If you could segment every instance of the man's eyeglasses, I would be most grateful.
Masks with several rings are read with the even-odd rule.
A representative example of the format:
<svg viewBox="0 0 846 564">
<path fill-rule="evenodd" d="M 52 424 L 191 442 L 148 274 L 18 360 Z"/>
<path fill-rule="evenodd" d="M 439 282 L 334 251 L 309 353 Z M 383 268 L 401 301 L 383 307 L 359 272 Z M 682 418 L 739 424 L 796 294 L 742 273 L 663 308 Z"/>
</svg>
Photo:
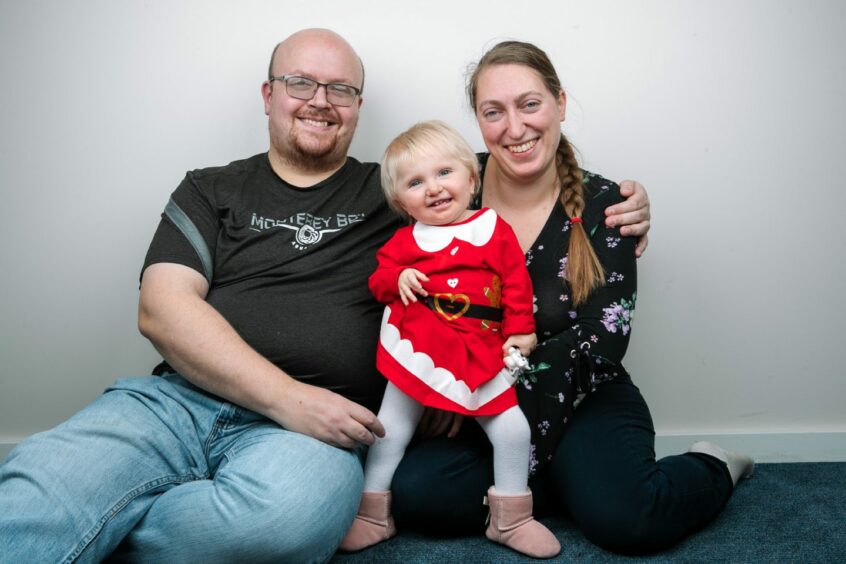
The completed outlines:
<svg viewBox="0 0 846 564">
<path fill-rule="evenodd" d="M 297 76 L 289 76 L 285 75 L 276 77 L 272 76 L 268 77 L 270 81 L 280 81 L 285 83 L 287 94 L 292 97 L 303 100 L 311 100 L 314 96 L 320 86 L 325 87 L 327 101 L 333 105 L 346 107 L 352 105 L 355 99 L 360 93 L 360 89 L 349 85 L 338 83 L 321 83 L 305 77 Z"/>
</svg>

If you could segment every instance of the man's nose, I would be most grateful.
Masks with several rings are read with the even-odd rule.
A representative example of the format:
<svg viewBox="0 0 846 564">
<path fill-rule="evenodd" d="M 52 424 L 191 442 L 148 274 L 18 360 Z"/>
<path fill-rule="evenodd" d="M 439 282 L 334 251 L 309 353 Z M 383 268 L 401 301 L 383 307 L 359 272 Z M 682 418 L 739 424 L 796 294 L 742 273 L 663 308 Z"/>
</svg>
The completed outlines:
<svg viewBox="0 0 846 564">
<path fill-rule="evenodd" d="M 326 107 L 330 106 L 327 97 L 327 93 L 326 86 L 322 85 L 318 85 L 317 89 L 314 94 L 310 101 L 309 101 L 311 105 L 319 107 Z"/>
</svg>

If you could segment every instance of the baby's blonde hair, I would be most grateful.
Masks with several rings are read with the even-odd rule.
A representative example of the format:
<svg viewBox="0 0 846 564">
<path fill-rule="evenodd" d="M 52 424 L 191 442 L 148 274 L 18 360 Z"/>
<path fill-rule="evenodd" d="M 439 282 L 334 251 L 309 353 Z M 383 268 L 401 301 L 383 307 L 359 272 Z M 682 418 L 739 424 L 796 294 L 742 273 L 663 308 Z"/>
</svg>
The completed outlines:
<svg viewBox="0 0 846 564">
<path fill-rule="evenodd" d="M 474 180 L 473 195 L 479 190 L 480 179 L 478 158 L 468 143 L 456 130 L 439 120 L 431 120 L 418 123 L 396 137 L 386 148 L 381 164 L 381 181 L 384 194 L 389 205 L 403 217 L 410 218 L 397 202 L 396 182 L 398 168 L 403 164 L 414 160 L 422 155 L 441 154 L 455 158 L 465 165 Z"/>
</svg>

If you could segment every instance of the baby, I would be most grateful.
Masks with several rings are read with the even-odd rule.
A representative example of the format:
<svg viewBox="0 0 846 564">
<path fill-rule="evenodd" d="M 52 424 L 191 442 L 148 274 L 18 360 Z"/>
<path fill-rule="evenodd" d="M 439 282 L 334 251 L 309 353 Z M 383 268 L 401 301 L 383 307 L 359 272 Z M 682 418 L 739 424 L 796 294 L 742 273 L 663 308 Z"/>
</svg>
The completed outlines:
<svg viewBox="0 0 846 564">
<path fill-rule="evenodd" d="M 560 544 L 548 529 L 532 518 L 532 493 L 527 489 L 531 429 L 517 404 L 514 382 L 536 344 L 532 288 L 522 251 L 510 226 L 489 209 L 467 210 L 470 201 L 480 184 L 478 161 L 472 149 L 455 130 L 437 120 L 417 124 L 391 141 L 382 160 L 382 183 L 389 205 L 417 222 L 400 230 L 377 252 L 378 267 L 369 280 L 370 290 L 379 301 L 386 304 L 377 354 L 377 368 L 389 380 L 378 416 L 387 433 L 370 447 L 365 467 L 364 491 L 358 514 L 342 542 L 341 550 L 360 550 L 396 535 L 390 511 L 392 478 L 426 406 L 476 417 L 494 449 L 494 483 L 486 497 L 491 510 L 487 537 L 535 558 L 548 558 L 560 553 Z"/>
</svg>

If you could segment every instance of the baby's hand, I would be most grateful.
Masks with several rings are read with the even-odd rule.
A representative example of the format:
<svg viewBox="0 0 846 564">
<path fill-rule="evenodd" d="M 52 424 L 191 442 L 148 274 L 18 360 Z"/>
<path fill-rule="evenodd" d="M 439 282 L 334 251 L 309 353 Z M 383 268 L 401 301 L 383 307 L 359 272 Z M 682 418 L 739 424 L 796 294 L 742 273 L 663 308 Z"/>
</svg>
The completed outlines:
<svg viewBox="0 0 846 564">
<path fill-rule="evenodd" d="M 511 385 L 515 384 L 519 376 L 526 370 L 530 368 L 529 362 L 526 357 L 522 355 L 520 351 L 515 347 L 509 348 L 509 353 L 503 360 L 504 363 L 510 375 L 509 381 Z"/>
<path fill-rule="evenodd" d="M 409 303 L 418 301 L 416 295 L 427 296 L 427 291 L 422 287 L 422 282 L 429 282 L 428 276 L 417 270 L 412 268 L 407 268 L 401 272 L 398 279 L 399 295 L 404 305 L 409 305 Z"/>
<path fill-rule="evenodd" d="M 514 347 L 518 349 L 522 355 L 528 357 L 535 348 L 537 344 L 536 334 L 532 333 L 533 334 L 526 334 L 512 335 L 507 338 L 502 348 L 504 357 L 508 356 L 510 347 Z"/>
</svg>

